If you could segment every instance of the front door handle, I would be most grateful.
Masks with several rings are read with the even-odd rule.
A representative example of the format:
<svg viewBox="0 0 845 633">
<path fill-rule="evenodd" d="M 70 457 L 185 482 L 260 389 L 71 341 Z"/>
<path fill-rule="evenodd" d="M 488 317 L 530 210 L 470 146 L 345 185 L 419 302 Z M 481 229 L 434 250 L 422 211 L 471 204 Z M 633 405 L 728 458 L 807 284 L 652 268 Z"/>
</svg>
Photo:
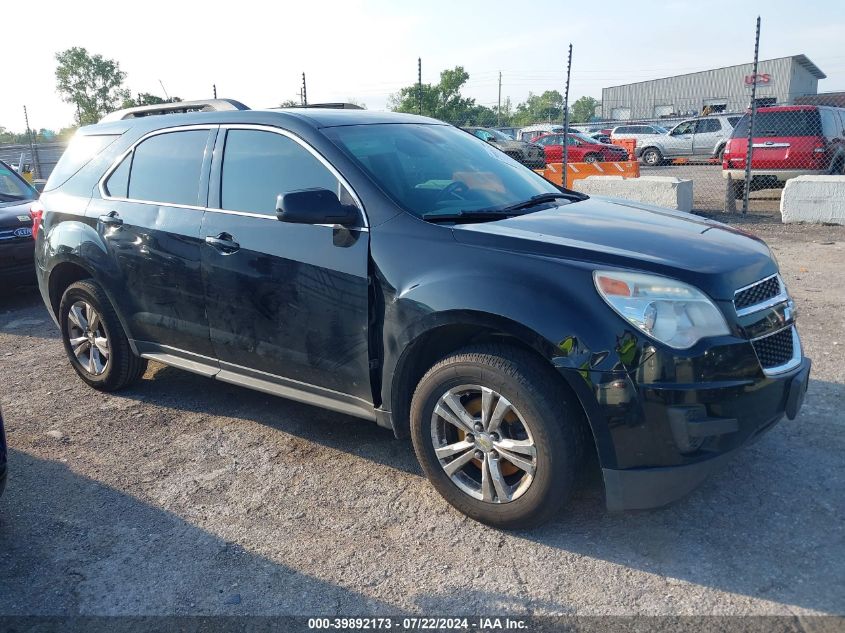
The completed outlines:
<svg viewBox="0 0 845 633">
<path fill-rule="evenodd" d="M 123 220 L 119 216 L 119 215 L 116 211 L 112 211 L 105 215 L 99 216 L 99 221 L 105 226 L 114 227 L 118 227 L 123 225 Z"/>
<path fill-rule="evenodd" d="M 230 234 L 224 232 L 214 237 L 210 236 L 205 236 L 205 242 L 217 250 L 224 254 L 231 254 L 237 252 L 240 248 L 240 246 Z"/>
</svg>

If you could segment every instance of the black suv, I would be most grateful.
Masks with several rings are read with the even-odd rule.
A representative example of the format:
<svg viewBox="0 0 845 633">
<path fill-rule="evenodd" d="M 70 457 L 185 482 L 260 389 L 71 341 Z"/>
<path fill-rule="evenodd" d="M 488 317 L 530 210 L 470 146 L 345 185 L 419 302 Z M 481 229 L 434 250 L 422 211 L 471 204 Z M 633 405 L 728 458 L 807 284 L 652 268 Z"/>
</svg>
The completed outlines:
<svg viewBox="0 0 845 633">
<path fill-rule="evenodd" d="M 597 200 L 557 187 L 488 144 L 447 124 L 413 115 L 324 108 L 253 111 L 236 102 L 221 100 L 118 112 L 79 131 L 42 195 L 43 217 L 35 222 L 37 272 L 43 300 L 59 326 L 69 360 L 83 381 L 100 390 L 117 390 L 140 379 L 148 358 L 203 375 L 375 421 L 412 441 L 423 470 L 446 500 L 473 518 L 501 527 L 527 526 L 552 516 L 566 499 L 587 452 L 595 450 L 603 472 L 607 503 L 611 509 L 655 507 L 687 493 L 737 449 L 801 407 L 810 369 L 795 328 L 794 309 L 767 245 L 740 231 L 696 216 L 624 201 Z"/>
<path fill-rule="evenodd" d="M 33 261 L 32 221 L 30 213 L 31 206 L 38 197 L 37 191 L 8 165 L 0 160 L 0 295 L 5 290 L 26 283 L 32 284 L 35 280 Z"/>
</svg>

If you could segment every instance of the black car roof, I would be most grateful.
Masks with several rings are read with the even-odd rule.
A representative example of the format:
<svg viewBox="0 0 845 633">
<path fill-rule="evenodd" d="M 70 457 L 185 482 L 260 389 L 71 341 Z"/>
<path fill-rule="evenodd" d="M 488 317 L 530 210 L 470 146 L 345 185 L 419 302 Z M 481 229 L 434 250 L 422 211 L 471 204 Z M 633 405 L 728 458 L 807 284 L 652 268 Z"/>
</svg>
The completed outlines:
<svg viewBox="0 0 845 633">
<path fill-rule="evenodd" d="M 100 123 L 84 127 L 80 131 L 85 135 L 112 134 L 120 134 L 131 129 L 149 131 L 169 127 L 215 123 L 243 123 L 273 125 L 284 124 L 316 128 L 376 124 L 394 124 L 409 123 L 447 125 L 441 121 L 431 118 L 412 114 L 351 109 L 323 108 L 285 108 L 278 109 L 205 112 L 195 112 L 157 115 Z"/>
</svg>

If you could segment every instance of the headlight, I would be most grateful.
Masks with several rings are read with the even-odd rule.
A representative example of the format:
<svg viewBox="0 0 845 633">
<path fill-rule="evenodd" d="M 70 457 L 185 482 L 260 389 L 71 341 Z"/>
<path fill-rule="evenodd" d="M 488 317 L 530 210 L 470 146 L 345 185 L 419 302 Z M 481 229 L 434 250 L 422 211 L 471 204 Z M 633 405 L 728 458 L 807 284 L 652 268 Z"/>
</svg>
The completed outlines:
<svg viewBox="0 0 845 633">
<path fill-rule="evenodd" d="M 593 276 L 597 291 L 610 306 L 625 319 L 650 336 L 676 349 L 687 349 L 704 337 L 726 335 L 730 333 L 723 315 L 708 297 L 694 287 L 669 278 L 647 274 L 607 271 L 594 271 Z"/>
</svg>

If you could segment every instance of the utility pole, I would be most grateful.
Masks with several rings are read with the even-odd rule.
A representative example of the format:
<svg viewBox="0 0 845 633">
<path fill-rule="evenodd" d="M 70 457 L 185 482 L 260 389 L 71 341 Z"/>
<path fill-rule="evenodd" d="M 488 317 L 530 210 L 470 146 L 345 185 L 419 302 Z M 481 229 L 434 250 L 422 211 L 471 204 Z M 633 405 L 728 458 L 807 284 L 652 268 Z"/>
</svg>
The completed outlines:
<svg viewBox="0 0 845 633">
<path fill-rule="evenodd" d="M 562 163 L 562 185 L 565 189 L 568 172 L 568 141 L 569 111 L 568 106 L 571 68 L 572 54 L 572 45 L 570 42 L 569 47 L 567 69 L 565 91 L 564 102 L 563 106 L 564 110 L 564 137 Z"/>
<path fill-rule="evenodd" d="M 303 71 L 302 76 L 302 86 L 300 94 L 301 98 L 301 105 L 306 106 L 307 102 L 306 79 L 305 74 Z"/>
<path fill-rule="evenodd" d="M 502 78 L 502 74 L 499 70 L 498 81 L 498 95 L 497 118 L 497 126 L 501 126 L 501 100 Z"/>
<path fill-rule="evenodd" d="M 25 105 L 23 107 L 24 111 L 26 130 L 30 148 L 30 156 L 33 162 L 34 178 L 40 178 L 40 167 L 38 158 L 33 140 L 33 137 L 29 123 L 27 109 Z M 20 172 L 23 173 L 23 167 L 22 163 L 19 167 Z"/>
<path fill-rule="evenodd" d="M 418 57 L 418 73 L 417 92 L 418 110 L 418 114 L 422 116 L 422 93 L 421 70 L 421 57 Z"/>
<path fill-rule="evenodd" d="M 749 197 L 751 181 L 751 169 L 753 142 L 753 131 L 756 114 L 756 92 L 758 65 L 759 43 L 760 37 L 761 19 L 758 15 L 756 22 L 756 30 L 754 55 L 751 90 L 751 99 L 750 118 L 748 127 L 745 172 L 742 213 L 747 215 L 749 204 Z"/>
<path fill-rule="evenodd" d="M 216 84 L 213 84 L 213 95 L 214 99 L 217 99 L 217 91 Z"/>
</svg>

